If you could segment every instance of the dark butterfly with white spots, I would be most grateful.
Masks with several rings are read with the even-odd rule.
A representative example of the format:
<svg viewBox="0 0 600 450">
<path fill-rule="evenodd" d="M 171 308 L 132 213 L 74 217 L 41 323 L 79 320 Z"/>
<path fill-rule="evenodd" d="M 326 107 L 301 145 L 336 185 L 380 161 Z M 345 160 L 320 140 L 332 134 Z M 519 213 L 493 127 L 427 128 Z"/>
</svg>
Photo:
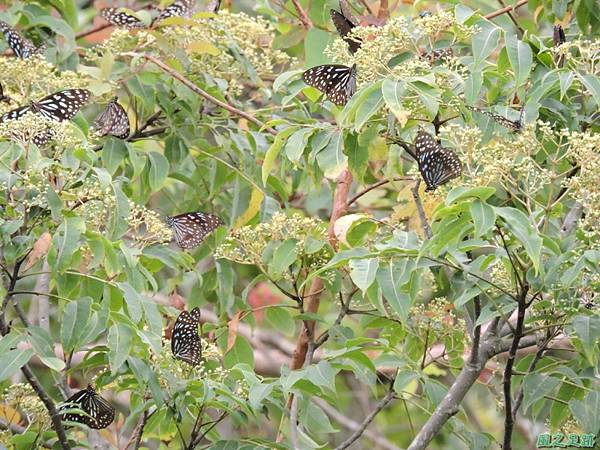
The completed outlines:
<svg viewBox="0 0 600 450">
<path fill-rule="evenodd" d="M 355 38 L 352 38 L 348 36 L 357 25 L 356 21 L 351 15 L 349 6 L 345 0 L 340 0 L 340 7 L 341 13 L 331 8 L 330 13 L 332 21 L 343 40 L 347 43 L 350 51 L 353 55 L 361 46 L 361 41 Z"/>
<path fill-rule="evenodd" d="M 134 16 L 118 8 L 111 7 L 107 7 L 102 9 L 100 13 L 102 17 L 106 20 L 111 24 L 116 26 L 128 29 L 132 29 L 145 28 L 146 26 L 141 20 Z"/>
<path fill-rule="evenodd" d="M 200 322 L 200 310 L 197 306 L 189 312 L 185 311 L 181 312 L 176 321 L 173 330 L 171 340 L 171 349 L 174 357 L 194 366 L 199 364 L 201 357 L 201 341 L 198 329 Z"/>
<path fill-rule="evenodd" d="M 196 1 L 194 0 L 177 0 L 171 4 L 163 9 L 153 22 L 153 23 L 157 23 L 161 21 L 170 17 L 179 17 L 190 18 L 193 14 Z"/>
<path fill-rule="evenodd" d="M 485 115 L 489 117 L 501 125 L 511 130 L 516 132 L 521 131 L 524 125 L 523 116 L 524 118 L 524 108 L 521 109 L 520 115 L 518 120 L 511 120 L 506 117 L 496 113 L 483 110 L 479 108 L 470 106 L 467 105 L 467 108 L 471 110 Z"/>
<path fill-rule="evenodd" d="M 166 221 L 168 225 L 173 231 L 176 242 L 181 249 L 190 249 L 199 246 L 210 233 L 220 226 L 224 225 L 224 221 L 217 216 L 209 213 L 197 212 L 190 212 L 172 216 L 167 216 Z"/>
<path fill-rule="evenodd" d="M 62 420 L 75 422 L 84 424 L 93 429 L 102 429 L 107 427 L 113 422 L 115 415 L 115 411 L 114 407 L 98 394 L 92 386 L 88 385 L 86 388 L 76 393 L 68 399 L 59 408 L 60 411 L 78 408 L 84 413 L 72 412 L 68 412 L 63 415 Z"/>
<path fill-rule="evenodd" d="M 44 49 L 44 47 L 37 47 L 29 40 L 23 37 L 13 28 L 3 21 L 0 21 L 0 31 L 3 32 L 9 46 L 18 58 L 26 59 L 35 54 L 41 53 Z"/>
<path fill-rule="evenodd" d="M 75 116 L 82 106 L 86 104 L 91 95 L 90 91 L 83 89 L 68 89 L 51 94 L 36 102 L 31 101 L 30 105 L 20 107 L 3 114 L 0 118 L 0 123 L 9 120 L 18 119 L 30 111 L 39 114 L 48 119 L 60 122 L 69 120 Z"/>
<path fill-rule="evenodd" d="M 453 52 L 452 48 L 448 47 L 447 48 L 437 49 L 432 50 L 423 54 L 420 58 L 427 60 L 432 63 L 438 61 L 450 58 L 453 56 Z"/>
<path fill-rule="evenodd" d="M 421 129 L 419 129 L 415 142 L 415 156 L 418 164 L 419 170 L 426 184 L 426 190 L 431 191 L 453 179 L 461 175 L 462 169 L 461 162 L 455 153 L 450 149 L 443 147 L 433 136 Z"/>
<path fill-rule="evenodd" d="M 4 94 L 4 89 L 1 83 L 0 84 L 0 102 L 3 102 L 10 103 L 11 100 L 10 97 Z"/>
<path fill-rule="evenodd" d="M 94 123 L 94 127 L 97 129 L 97 133 L 101 136 L 110 135 L 114 136 L 120 139 L 125 139 L 129 136 L 130 128 L 129 118 L 123 107 L 117 102 L 118 98 L 114 97 L 110 101 L 106 108 L 99 114 Z"/>
<path fill-rule="evenodd" d="M 323 65 L 314 67 L 304 72 L 303 77 L 305 83 L 321 91 L 336 105 L 345 105 L 356 91 L 357 78 L 356 80 L 356 64 L 350 67 L 343 65 Z"/>
</svg>

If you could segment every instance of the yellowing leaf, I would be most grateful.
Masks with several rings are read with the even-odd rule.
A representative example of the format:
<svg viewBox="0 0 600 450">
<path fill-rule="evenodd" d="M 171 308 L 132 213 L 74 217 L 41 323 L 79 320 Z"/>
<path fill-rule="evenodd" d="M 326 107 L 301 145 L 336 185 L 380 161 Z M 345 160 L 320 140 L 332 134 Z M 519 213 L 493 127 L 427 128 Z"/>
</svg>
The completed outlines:
<svg viewBox="0 0 600 450">
<path fill-rule="evenodd" d="M 51 245 L 52 239 L 50 233 L 46 232 L 41 235 L 39 239 L 34 243 L 32 252 L 29 255 L 24 268 L 23 271 L 27 271 L 37 263 L 40 259 L 46 255 Z"/>
<path fill-rule="evenodd" d="M 0 404 L 0 420 L 8 424 L 19 424 L 24 421 L 19 412 L 15 409 L 5 404 Z"/>
<path fill-rule="evenodd" d="M 264 193 L 257 188 L 253 188 L 250 199 L 248 207 L 243 214 L 238 217 L 234 225 L 234 229 L 238 229 L 248 223 L 256 214 L 260 209 L 262 202 L 264 198 Z"/>
<path fill-rule="evenodd" d="M 188 45 L 187 50 L 192 53 L 208 54 L 216 56 L 220 54 L 220 50 L 216 47 L 208 42 L 202 41 L 198 41 L 192 43 Z"/>
<path fill-rule="evenodd" d="M 399 123 L 402 128 L 406 125 L 407 122 L 410 117 L 411 112 L 406 110 L 394 110 L 393 112 Z"/>
<path fill-rule="evenodd" d="M 228 329 L 227 346 L 226 353 L 232 349 L 235 344 L 237 337 L 237 332 L 239 324 L 241 317 L 242 311 L 238 311 L 234 316 L 228 323 Z"/>
<path fill-rule="evenodd" d="M 355 223 L 364 221 L 369 220 L 369 216 L 365 214 L 350 214 L 338 218 L 334 224 L 333 230 L 336 237 L 337 241 L 342 243 L 348 246 L 350 246 L 346 240 L 347 234 L 350 229 Z"/>
<path fill-rule="evenodd" d="M 369 156 L 369 161 L 387 161 L 388 157 L 389 150 L 385 138 L 380 136 L 373 139 L 369 144 L 368 150 Z"/>
</svg>

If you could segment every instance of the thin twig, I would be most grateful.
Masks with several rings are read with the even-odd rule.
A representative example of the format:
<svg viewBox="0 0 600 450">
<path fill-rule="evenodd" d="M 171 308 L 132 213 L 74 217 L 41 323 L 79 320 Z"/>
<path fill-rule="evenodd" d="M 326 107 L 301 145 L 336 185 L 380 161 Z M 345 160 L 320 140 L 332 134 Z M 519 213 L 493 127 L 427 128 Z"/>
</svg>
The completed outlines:
<svg viewBox="0 0 600 450">
<path fill-rule="evenodd" d="M 299 19 L 303 27 L 303 28 L 308 29 L 312 28 L 313 25 L 310 19 L 300 4 L 298 0 L 292 0 L 292 3 L 298 13 L 299 17 Z"/>
<path fill-rule="evenodd" d="M 412 181 L 415 179 L 411 177 L 396 177 L 389 179 L 381 180 L 371 185 L 360 191 L 351 198 L 347 203 L 348 207 L 358 200 L 361 197 L 369 192 L 382 186 L 393 181 Z"/>
<path fill-rule="evenodd" d="M 505 7 L 497 10 L 491 13 L 484 16 L 484 18 L 489 20 L 506 13 L 510 11 L 513 11 L 522 6 L 527 4 L 529 0 L 520 0 L 519 2 L 514 5 Z"/>
<path fill-rule="evenodd" d="M 363 421 L 355 432 L 347 439 L 337 446 L 335 450 L 343 450 L 347 448 L 359 439 L 369 425 L 374 420 L 378 413 L 382 411 L 396 396 L 396 392 L 391 387 L 386 394 L 377 404 L 375 408 Z"/>
<path fill-rule="evenodd" d="M 278 134 L 276 130 L 268 126 L 254 116 L 238 109 L 227 103 L 223 102 L 212 96 L 185 77 L 181 74 L 153 56 L 146 54 L 141 55 L 147 60 L 151 62 L 176 79 L 185 85 L 197 94 L 214 104 L 230 112 L 251 122 L 264 129 L 271 134 L 275 136 Z M 139 56 L 136 53 L 132 55 Z"/>
<path fill-rule="evenodd" d="M 514 16 L 511 12 L 512 11 L 507 11 L 507 14 L 513 23 L 517 28 L 521 34 L 522 37 L 525 33 L 522 27 L 520 26 L 518 22 Z M 500 6 L 506 7 L 506 5 L 503 0 L 498 0 L 498 2 L 502 5 Z"/>
<path fill-rule="evenodd" d="M 76 34 L 75 38 L 78 39 L 95 33 L 103 30 L 112 26 L 110 23 L 105 23 L 103 24 L 95 27 L 85 31 Z"/>
<path fill-rule="evenodd" d="M 425 235 L 430 240 L 432 236 L 432 232 L 425 213 L 420 197 L 419 193 L 419 189 L 421 181 L 419 178 L 411 190 L 413 197 L 421 223 L 422 228 Z"/>
</svg>

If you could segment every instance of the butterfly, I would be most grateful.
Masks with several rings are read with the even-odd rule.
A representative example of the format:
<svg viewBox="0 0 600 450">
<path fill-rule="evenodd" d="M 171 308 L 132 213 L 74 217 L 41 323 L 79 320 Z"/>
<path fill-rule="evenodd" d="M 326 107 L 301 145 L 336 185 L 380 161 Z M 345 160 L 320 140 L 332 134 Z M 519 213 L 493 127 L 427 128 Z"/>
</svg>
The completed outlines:
<svg viewBox="0 0 600 450">
<path fill-rule="evenodd" d="M 317 66 L 307 70 L 303 74 L 303 78 L 305 83 L 321 91 L 336 105 L 345 105 L 356 91 L 356 63 L 351 67 L 340 65 L 325 65 Z"/>
<path fill-rule="evenodd" d="M 453 52 L 452 48 L 449 47 L 445 48 L 432 50 L 421 55 L 421 58 L 427 60 L 431 63 L 445 59 L 447 59 L 453 56 Z"/>
<path fill-rule="evenodd" d="M 141 20 L 134 16 L 126 12 L 120 10 L 120 8 L 108 7 L 102 9 L 100 13 L 103 18 L 113 25 L 124 28 L 131 29 L 141 28 L 145 28 L 146 26 Z"/>
<path fill-rule="evenodd" d="M 121 139 L 125 139 L 129 136 L 130 130 L 129 118 L 123 107 L 117 102 L 118 97 L 114 97 L 110 101 L 106 108 L 99 114 L 94 123 L 95 128 L 100 136 L 111 135 Z"/>
<path fill-rule="evenodd" d="M 76 422 L 84 424 L 93 429 L 100 429 L 108 427 L 113 421 L 115 416 L 115 411 L 114 407 L 98 394 L 92 386 L 88 385 L 86 388 L 76 393 L 68 399 L 59 407 L 59 411 L 76 408 L 80 409 L 84 413 L 70 412 L 63 415 L 63 420 Z"/>
<path fill-rule="evenodd" d="M 561 25 L 558 24 L 553 26 L 553 43 L 554 47 L 558 47 L 560 45 L 565 43 L 566 41 L 566 37 L 563 29 Z"/>
<path fill-rule="evenodd" d="M 25 59 L 30 57 L 35 54 L 41 53 L 44 49 L 44 47 L 37 47 L 29 40 L 23 37 L 13 28 L 3 21 L 0 21 L 0 31 L 3 32 L 8 44 L 16 56 L 19 58 Z"/>
<path fill-rule="evenodd" d="M 14 120 L 20 118 L 30 111 L 39 114 L 48 119 L 60 122 L 69 120 L 75 116 L 79 110 L 89 99 L 91 95 L 90 91 L 83 89 L 68 89 L 51 94 L 36 102 L 31 102 L 30 105 L 20 107 L 3 114 L 0 118 L 0 123 L 9 120 Z"/>
<path fill-rule="evenodd" d="M 167 216 L 166 221 L 168 226 L 173 230 L 176 242 L 182 249 L 189 249 L 200 245 L 204 240 L 206 236 L 220 226 L 224 225 L 224 221 L 217 216 L 209 213 L 197 212 L 189 212 L 173 216 Z"/>
<path fill-rule="evenodd" d="M 460 176 L 462 169 L 460 160 L 452 150 L 444 147 L 436 141 L 433 136 L 421 129 L 419 129 L 415 142 L 415 156 L 418 164 L 419 170 L 426 184 L 426 191 L 432 191 L 454 178 Z"/>
<path fill-rule="evenodd" d="M 511 130 L 516 132 L 521 131 L 524 125 L 523 119 L 524 115 L 524 108 L 522 108 L 520 114 L 519 119 L 515 121 L 507 118 L 499 114 L 493 112 L 485 111 L 477 107 L 467 106 L 467 108 L 473 111 L 478 112 L 487 116 L 491 118 L 498 123 L 503 126 Z"/>
<path fill-rule="evenodd" d="M 194 12 L 195 0 L 176 0 L 175 2 L 163 9 L 160 13 L 156 18 L 153 23 L 159 22 L 170 17 L 181 17 L 190 18 Z"/>
<path fill-rule="evenodd" d="M 361 46 L 361 41 L 355 38 L 348 37 L 348 35 L 357 25 L 356 21 L 351 15 L 349 6 L 345 0 L 340 0 L 340 7 L 341 13 L 331 8 L 330 13 L 332 21 L 343 40 L 347 43 L 350 51 L 353 55 Z"/>
<path fill-rule="evenodd" d="M 0 102 L 3 102 L 10 103 L 11 100 L 10 97 L 4 94 L 4 89 L 1 83 L 0 84 Z"/>
<path fill-rule="evenodd" d="M 197 306 L 189 312 L 185 311 L 181 312 L 176 321 L 173 330 L 171 340 L 171 349 L 174 357 L 183 361 L 193 366 L 199 364 L 201 357 L 201 341 L 198 329 L 200 322 L 200 310 Z"/>
</svg>

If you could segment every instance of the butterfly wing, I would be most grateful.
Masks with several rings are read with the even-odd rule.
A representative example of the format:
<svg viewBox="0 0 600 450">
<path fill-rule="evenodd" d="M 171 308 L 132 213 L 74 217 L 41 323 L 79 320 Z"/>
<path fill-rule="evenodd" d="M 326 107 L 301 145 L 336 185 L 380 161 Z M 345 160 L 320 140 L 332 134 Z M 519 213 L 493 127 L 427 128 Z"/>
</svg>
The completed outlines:
<svg viewBox="0 0 600 450">
<path fill-rule="evenodd" d="M 415 143 L 415 152 L 420 172 L 426 184 L 428 190 L 434 190 L 454 178 L 460 176 L 462 169 L 460 161 L 456 154 L 452 150 L 443 147 L 437 142 L 433 136 L 423 130 L 419 130 Z"/>
<path fill-rule="evenodd" d="M 31 106 L 23 106 L 7 112 L 3 114 L 0 117 L 0 123 L 10 120 L 15 120 L 20 118 L 26 114 L 27 112 L 31 110 Z"/>
<path fill-rule="evenodd" d="M 57 92 L 46 97 L 39 101 L 32 104 L 32 109 L 48 119 L 62 122 L 70 119 L 74 117 L 82 106 L 87 103 L 91 95 L 90 91 L 83 89 L 69 89 Z"/>
<path fill-rule="evenodd" d="M 193 14 L 194 10 L 195 0 L 176 0 L 175 2 L 163 9 L 159 15 L 154 21 L 155 24 L 161 21 L 170 17 L 181 17 L 190 18 Z"/>
<path fill-rule="evenodd" d="M 209 213 L 197 212 L 190 212 L 171 217 L 167 217 L 167 223 L 172 228 L 176 242 L 182 249 L 188 249 L 196 247 L 202 243 L 207 235 L 225 223 L 217 216 Z"/>
<path fill-rule="evenodd" d="M 348 37 L 348 35 L 352 30 L 355 26 L 350 20 L 341 13 L 335 10 L 331 9 L 330 13 L 332 21 L 343 40 L 348 44 L 350 52 L 353 54 L 361 47 L 361 41 Z"/>
<path fill-rule="evenodd" d="M 566 42 L 566 37 L 563 29 L 561 25 L 558 24 L 553 26 L 553 45 L 556 47 Z"/>
<path fill-rule="evenodd" d="M 112 135 L 120 139 L 125 139 L 129 136 L 130 130 L 129 118 L 123 107 L 118 103 L 116 98 L 113 98 L 104 110 L 99 114 L 94 123 L 95 128 L 97 129 L 100 136 L 104 136 L 108 134 Z"/>
<path fill-rule="evenodd" d="M 303 78 L 305 83 L 323 92 L 335 105 L 345 105 L 356 91 L 356 64 L 351 67 L 340 65 L 321 65 L 309 69 L 303 73 Z"/>
<path fill-rule="evenodd" d="M 111 24 L 120 27 L 129 29 L 144 28 L 146 27 L 145 24 L 136 17 L 123 11 L 118 8 L 111 7 L 107 7 L 102 9 L 100 13 L 103 18 Z"/>
<path fill-rule="evenodd" d="M 33 55 L 42 51 L 42 48 L 38 48 L 30 41 L 22 36 L 13 28 L 4 22 L 0 21 L 0 31 L 3 32 L 9 46 L 17 57 L 25 59 Z"/>
<path fill-rule="evenodd" d="M 211 0 L 205 8 L 205 11 L 208 12 L 216 13 L 219 11 L 221 3 L 221 0 Z"/>
<path fill-rule="evenodd" d="M 200 323 L 200 309 L 196 307 L 190 312 L 185 311 L 181 312 L 176 321 L 173 330 L 171 341 L 171 349 L 174 357 L 194 366 L 200 362 L 201 356 L 201 342 L 198 327 Z"/>
<path fill-rule="evenodd" d="M 76 393 L 68 399 L 59 407 L 59 411 L 77 408 L 81 410 L 84 414 L 75 412 L 63 414 L 63 420 L 81 423 L 93 429 L 100 429 L 108 427 L 114 419 L 116 410 L 89 385 L 88 387 Z"/>
</svg>

